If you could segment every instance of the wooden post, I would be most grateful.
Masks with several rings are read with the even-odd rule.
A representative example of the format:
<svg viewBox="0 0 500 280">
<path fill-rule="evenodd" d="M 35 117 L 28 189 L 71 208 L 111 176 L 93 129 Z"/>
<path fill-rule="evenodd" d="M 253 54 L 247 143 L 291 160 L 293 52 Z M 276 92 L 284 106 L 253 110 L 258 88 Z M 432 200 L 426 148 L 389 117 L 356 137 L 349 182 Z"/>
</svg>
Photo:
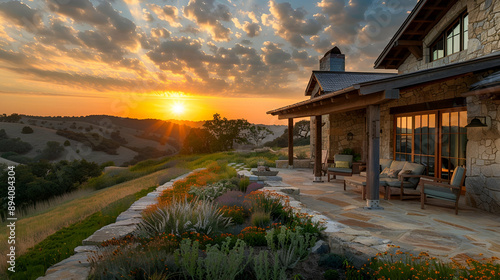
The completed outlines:
<svg viewBox="0 0 500 280">
<path fill-rule="evenodd" d="M 289 118 L 288 121 L 288 168 L 293 168 L 293 126 L 293 118 Z"/>
<path fill-rule="evenodd" d="M 315 138 L 315 151 L 314 172 L 314 181 L 312 182 L 323 182 L 322 179 L 322 125 L 322 116 L 320 115 L 315 117 L 315 121 L 316 125 L 315 127 L 316 131 Z"/>
<path fill-rule="evenodd" d="M 367 109 L 367 119 L 368 141 L 368 150 L 367 173 L 367 204 L 366 209 L 384 209 L 379 204 L 379 176 L 380 172 L 379 170 L 380 148 L 380 109 L 379 105 L 369 105 Z"/>
</svg>

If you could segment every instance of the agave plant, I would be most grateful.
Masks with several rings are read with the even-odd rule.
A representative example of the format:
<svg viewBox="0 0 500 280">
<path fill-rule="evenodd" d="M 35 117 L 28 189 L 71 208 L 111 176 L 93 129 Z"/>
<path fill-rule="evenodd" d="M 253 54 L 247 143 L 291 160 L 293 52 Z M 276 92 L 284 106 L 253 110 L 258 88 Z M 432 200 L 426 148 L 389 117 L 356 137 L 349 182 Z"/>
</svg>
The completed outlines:
<svg viewBox="0 0 500 280">
<path fill-rule="evenodd" d="M 155 211 L 147 214 L 143 214 L 143 220 L 139 223 L 135 233 L 136 236 L 148 238 L 164 234 L 173 234 L 179 236 L 183 233 L 188 232 L 195 232 L 209 234 L 216 232 L 228 227 L 232 224 L 232 219 L 223 216 L 221 211 L 213 202 L 195 199 L 189 202 L 186 199 L 181 201 L 175 201 L 165 206 L 159 208 Z"/>
</svg>

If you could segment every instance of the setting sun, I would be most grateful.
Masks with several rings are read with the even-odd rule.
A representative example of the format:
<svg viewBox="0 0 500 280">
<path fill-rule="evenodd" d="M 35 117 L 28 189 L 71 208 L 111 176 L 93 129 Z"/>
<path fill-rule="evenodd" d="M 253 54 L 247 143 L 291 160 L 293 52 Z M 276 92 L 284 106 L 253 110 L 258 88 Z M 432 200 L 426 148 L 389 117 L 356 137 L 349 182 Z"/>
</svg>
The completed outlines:
<svg viewBox="0 0 500 280">
<path fill-rule="evenodd" d="M 183 114 L 185 111 L 185 107 L 183 103 L 179 102 L 175 102 L 171 107 L 172 114 L 173 113 L 177 115 Z"/>
</svg>

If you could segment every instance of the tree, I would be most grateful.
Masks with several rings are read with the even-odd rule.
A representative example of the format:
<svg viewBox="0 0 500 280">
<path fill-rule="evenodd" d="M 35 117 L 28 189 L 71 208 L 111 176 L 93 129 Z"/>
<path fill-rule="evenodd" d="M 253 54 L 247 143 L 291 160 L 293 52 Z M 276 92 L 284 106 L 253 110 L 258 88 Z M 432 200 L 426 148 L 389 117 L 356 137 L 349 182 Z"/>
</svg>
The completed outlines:
<svg viewBox="0 0 500 280">
<path fill-rule="evenodd" d="M 309 137 L 310 129 L 310 121 L 308 120 L 303 120 L 296 123 L 293 129 L 293 135 L 296 137 L 303 138 L 307 138 Z"/>
<path fill-rule="evenodd" d="M 28 126 L 24 126 L 22 129 L 21 133 L 24 134 L 32 134 L 34 132 L 32 128 Z"/>
<path fill-rule="evenodd" d="M 274 135 L 274 134 L 271 130 L 264 126 L 262 126 L 254 125 L 249 128 L 248 133 L 248 137 L 254 142 L 256 146 L 260 146 L 261 141 L 267 137 L 269 135 Z"/>
<path fill-rule="evenodd" d="M 0 129 L 0 140 L 8 139 L 8 136 L 5 130 L 6 129 Z"/>
<path fill-rule="evenodd" d="M 225 117 L 223 118 L 218 114 L 214 114 L 213 117 L 214 119 L 210 121 L 206 121 L 203 126 L 203 127 L 207 129 L 214 139 L 212 147 L 213 151 L 223 151 L 232 150 L 234 142 L 241 144 L 248 143 L 248 140 L 243 132 L 249 129 L 250 124 L 246 119 L 229 120 Z"/>
<path fill-rule="evenodd" d="M 48 141 L 45 148 L 40 156 L 41 159 L 54 160 L 60 157 L 63 151 L 64 151 L 64 147 L 59 143 L 55 141 Z"/>
<path fill-rule="evenodd" d="M 181 148 L 181 153 L 186 154 L 212 153 L 211 148 L 214 140 L 212 136 L 207 129 L 201 128 L 191 128 L 188 134 L 184 140 L 182 150 Z"/>
</svg>

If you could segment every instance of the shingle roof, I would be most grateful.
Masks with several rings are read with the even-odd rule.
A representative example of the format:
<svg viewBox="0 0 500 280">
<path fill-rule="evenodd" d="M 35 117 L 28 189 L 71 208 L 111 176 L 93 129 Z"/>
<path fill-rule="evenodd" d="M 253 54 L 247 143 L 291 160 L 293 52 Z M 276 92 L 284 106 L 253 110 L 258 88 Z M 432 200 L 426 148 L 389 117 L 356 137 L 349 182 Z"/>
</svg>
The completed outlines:
<svg viewBox="0 0 500 280">
<path fill-rule="evenodd" d="M 312 77 L 306 90 L 306 95 L 311 95 L 314 87 L 315 82 L 317 81 L 324 92 L 327 93 L 336 91 L 344 89 L 360 83 L 375 80 L 392 77 L 398 74 L 386 73 L 360 72 L 344 72 L 322 71 L 313 71 Z M 315 79 L 316 81 L 312 81 Z"/>
<path fill-rule="evenodd" d="M 500 85 L 500 71 L 498 71 L 491 74 L 482 80 L 472 85 L 471 85 L 470 89 L 472 90 L 476 90 L 480 89 L 487 88 L 495 86 Z"/>
</svg>

